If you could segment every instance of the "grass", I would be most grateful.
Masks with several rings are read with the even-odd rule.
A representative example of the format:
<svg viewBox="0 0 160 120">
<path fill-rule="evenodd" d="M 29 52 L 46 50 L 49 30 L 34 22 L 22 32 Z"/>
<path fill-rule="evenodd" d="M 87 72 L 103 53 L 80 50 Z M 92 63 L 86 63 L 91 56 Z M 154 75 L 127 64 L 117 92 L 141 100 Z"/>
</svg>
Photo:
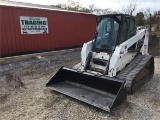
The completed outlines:
<svg viewBox="0 0 160 120">
<path fill-rule="evenodd" d="M 157 31 L 156 33 L 160 38 L 160 31 Z"/>
<path fill-rule="evenodd" d="M 156 36 L 160 37 L 160 31 L 155 31 L 157 32 L 153 32 L 150 34 L 158 35 Z"/>
</svg>

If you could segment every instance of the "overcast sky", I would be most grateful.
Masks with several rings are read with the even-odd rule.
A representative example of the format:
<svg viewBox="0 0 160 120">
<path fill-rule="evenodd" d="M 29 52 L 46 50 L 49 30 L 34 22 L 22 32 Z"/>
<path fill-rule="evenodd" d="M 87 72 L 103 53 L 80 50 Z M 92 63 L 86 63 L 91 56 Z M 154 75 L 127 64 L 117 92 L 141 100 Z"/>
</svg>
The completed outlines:
<svg viewBox="0 0 160 120">
<path fill-rule="evenodd" d="M 134 1 L 137 3 L 137 11 L 142 10 L 140 9 L 145 9 L 149 8 L 153 11 L 156 10 L 160 10 L 160 0 L 72 0 L 75 1 L 80 2 L 81 5 L 85 7 L 87 7 L 92 4 L 95 4 L 96 7 L 104 9 L 105 8 L 109 8 L 113 10 L 121 9 L 121 8 L 129 3 L 129 2 Z M 48 5 L 55 5 L 59 3 L 67 3 L 68 0 L 11 0 L 14 1 L 24 2 L 31 3 L 39 4 Z"/>
</svg>

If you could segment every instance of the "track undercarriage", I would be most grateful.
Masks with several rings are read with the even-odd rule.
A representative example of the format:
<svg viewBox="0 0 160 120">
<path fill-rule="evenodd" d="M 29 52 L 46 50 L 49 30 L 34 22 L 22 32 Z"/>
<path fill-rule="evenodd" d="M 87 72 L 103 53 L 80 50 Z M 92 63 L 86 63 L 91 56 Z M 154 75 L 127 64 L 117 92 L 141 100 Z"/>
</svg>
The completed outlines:
<svg viewBox="0 0 160 120">
<path fill-rule="evenodd" d="M 133 61 L 125 68 L 118 74 L 116 78 L 121 80 L 125 80 L 126 82 L 125 81 L 125 86 L 127 93 L 134 93 L 136 91 L 148 81 L 151 79 L 154 73 L 154 58 L 151 56 L 150 55 L 146 56 L 140 54 L 138 55 L 137 55 Z"/>
</svg>

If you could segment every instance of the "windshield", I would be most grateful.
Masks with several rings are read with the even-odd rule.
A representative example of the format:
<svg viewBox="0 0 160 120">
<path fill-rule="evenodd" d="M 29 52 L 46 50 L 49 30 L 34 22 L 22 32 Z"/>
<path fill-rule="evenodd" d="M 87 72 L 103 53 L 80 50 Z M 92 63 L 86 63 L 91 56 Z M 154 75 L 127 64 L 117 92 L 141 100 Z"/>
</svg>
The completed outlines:
<svg viewBox="0 0 160 120">
<path fill-rule="evenodd" d="M 119 24 L 112 18 L 103 18 L 99 23 L 97 27 L 97 31 L 96 29 L 97 34 L 94 45 L 94 49 L 112 49 L 116 44 L 117 35 L 119 27 Z"/>
</svg>

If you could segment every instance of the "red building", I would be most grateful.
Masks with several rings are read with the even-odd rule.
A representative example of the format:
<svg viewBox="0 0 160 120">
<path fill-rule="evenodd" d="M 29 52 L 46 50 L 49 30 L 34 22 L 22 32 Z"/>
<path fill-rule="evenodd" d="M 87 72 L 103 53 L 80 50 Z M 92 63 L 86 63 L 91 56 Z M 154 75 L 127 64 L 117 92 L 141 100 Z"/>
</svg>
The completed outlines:
<svg viewBox="0 0 160 120">
<path fill-rule="evenodd" d="M 92 14 L 83 13 L 70 11 L 56 8 L 48 6 L 40 5 L 25 3 L 16 2 L 0 1 L 0 56 L 6 56 L 33 52 L 50 50 L 67 48 L 71 47 L 80 46 L 84 43 L 94 38 L 94 33 L 96 25 L 96 16 Z"/>
</svg>

